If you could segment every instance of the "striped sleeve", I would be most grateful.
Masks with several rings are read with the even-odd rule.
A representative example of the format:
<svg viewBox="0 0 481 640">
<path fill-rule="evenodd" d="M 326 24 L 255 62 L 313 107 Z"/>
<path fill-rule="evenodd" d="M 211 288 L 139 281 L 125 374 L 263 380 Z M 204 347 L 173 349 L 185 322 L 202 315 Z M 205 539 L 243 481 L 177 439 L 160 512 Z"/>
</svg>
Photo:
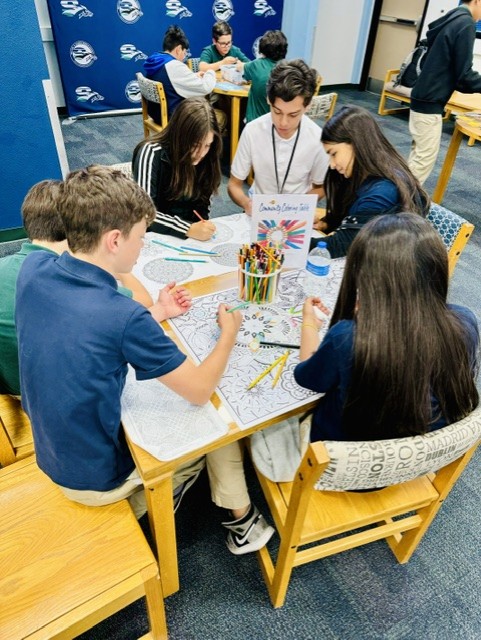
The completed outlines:
<svg viewBox="0 0 481 640">
<path fill-rule="evenodd" d="M 157 143 L 147 143 L 141 147 L 140 151 L 136 155 L 133 160 L 133 171 L 134 177 L 138 184 L 150 195 L 156 206 L 156 216 L 151 228 L 154 231 L 185 238 L 190 227 L 191 223 L 177 216 L 170 215 L 159 210 L 157 194 L 162 184 L 162 176 L 163 164 L 161 160 L 161 145 Z"/>
</svg>

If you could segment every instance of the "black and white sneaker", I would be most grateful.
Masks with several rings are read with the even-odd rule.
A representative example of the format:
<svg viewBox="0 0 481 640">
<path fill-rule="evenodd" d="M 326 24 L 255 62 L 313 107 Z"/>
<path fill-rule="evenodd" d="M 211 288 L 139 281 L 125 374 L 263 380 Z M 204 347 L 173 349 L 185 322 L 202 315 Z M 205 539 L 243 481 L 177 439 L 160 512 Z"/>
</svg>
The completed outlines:
<svg viewBox="0 0 481 640">
<path fill-rule="evenodd" d="M 228 522 L 223 522 L 222 525 L 229 530 L 227 534 L 226 542 L 228 549 L 235 555 L 240 555 L 256 551 L 265 546 L 275 532 L 274 528 L 267 524 L 264 518 L 253 504 L 251 504 L 248 512 L 240 519 Z"/>
</svg>

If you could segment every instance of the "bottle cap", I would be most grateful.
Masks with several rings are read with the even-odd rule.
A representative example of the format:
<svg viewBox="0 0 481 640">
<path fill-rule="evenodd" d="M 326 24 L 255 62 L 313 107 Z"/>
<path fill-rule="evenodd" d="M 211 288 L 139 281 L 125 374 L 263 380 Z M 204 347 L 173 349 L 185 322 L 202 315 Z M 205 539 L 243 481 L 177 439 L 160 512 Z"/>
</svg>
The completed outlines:
<svg viewBox="0 0 481 640">
<path fill-rule="evenodd" d="M 316 247 L 326 248 L 327 247 L 327 243 L 325 241 L 321 241 L 317 243 Z"/>
</svg>

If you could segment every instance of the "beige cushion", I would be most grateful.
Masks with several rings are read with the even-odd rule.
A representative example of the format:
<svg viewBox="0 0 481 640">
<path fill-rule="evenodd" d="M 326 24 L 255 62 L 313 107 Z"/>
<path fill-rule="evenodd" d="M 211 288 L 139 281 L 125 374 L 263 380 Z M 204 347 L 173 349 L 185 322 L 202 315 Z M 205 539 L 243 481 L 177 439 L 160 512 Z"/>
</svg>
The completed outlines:
<svg viewBox="0 0 481 640">
<path fill-rule="evenodd" d="M 394 87 L 394 82 L 392 81 L 387 83 L 386 83 L 384 87 L 384 90 L 389 92 L 398 94 L 408 98 L 410 98 L 411 93 L 412 89 L 401 85 L 396 85 L 398 86 Z"/>
</svg>

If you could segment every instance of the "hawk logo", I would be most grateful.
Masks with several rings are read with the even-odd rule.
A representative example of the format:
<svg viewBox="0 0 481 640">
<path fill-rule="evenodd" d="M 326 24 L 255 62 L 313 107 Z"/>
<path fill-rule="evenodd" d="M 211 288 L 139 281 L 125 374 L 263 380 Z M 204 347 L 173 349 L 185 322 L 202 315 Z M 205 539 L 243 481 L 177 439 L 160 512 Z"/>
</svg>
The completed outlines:
<svg viewBox="0 0 481 640">
<path fill-rule="evenodd" d="M 103 96 L 97 92 L 92 90 L 89 86 L 80 86 L 76 88 L 75 92 L 77 96 L 77 102 L 90 102 L 92 103 L 98 101 L 104 100 Z"/>
<path fill-rule="evenodd" d="M 125 90 L 125 94 L 127 98 L 130 102 L 137 103 L 141 103 L 141 95 L 138 83 L 136 80 L 132 80 L 126 85 Z"/>
<path fill-rule="evenodd" d="M 254 15 L 261 17 L 267 17 L 276 15 L 276 11 L 268 4 L 266 0 L 256 0 L 254 4 Z"/>
<path fill-rule="evenodd" d="M 120 46 L 121 59 L 128 61 L 133 60 L 135 61 L 147 59 L 147 55 L 142 52 L 136 48 L 134 44 L 124 44 Z"/>
<path fill-rule="evenodd" d="M 72 60 L 77 66 L 86 68 L 92 65 L 97 59 L 97 57 L 93 48 L 90 44 L 84 41 L 77 41 L 72 44 L 70 51 L 70 56 Z"/>
<path fill-rule="evenodd" d="M 192 13 L 187 7 L 183 6 L 180 0 L 168 0 L 166 3 L 166 15 L 172 18 L 177 18 L 181 19 L 184 18 L 192 17 Z"/>
<path fill-rule="evenodd" d="M 227 21 L 234 15 L 233 4 L 230 0 L 216 0 L 213 4 L 212 10 L 214 18 L 218 21 Z"/>
<path fill-rule="evenodd" d="M 119 16 L 122 21 L 128 24 L 132 24 L 138 21 L 143 14 L 141 10 L 140 3 L 136 0 L 118 0 L 117 5 L 117 12 Z"/>
<path fill-rule="evenodd" d="M 252 50 L 253 56 L 255 59 L 259 57 L 259 44 L 261 37 L 262 36 L 260 36 L 256 38 L 252 46 Z"/>
<path fill-rule="evenodd" d="M 60 2 L 62 9 L 62 15 L 69 17 L 76 17 L 80 19 L 86 17 L 92 17 L 93 13 L 84 6 L 80 4 L 77 0 L 63 0 Z"/>
</svg>

